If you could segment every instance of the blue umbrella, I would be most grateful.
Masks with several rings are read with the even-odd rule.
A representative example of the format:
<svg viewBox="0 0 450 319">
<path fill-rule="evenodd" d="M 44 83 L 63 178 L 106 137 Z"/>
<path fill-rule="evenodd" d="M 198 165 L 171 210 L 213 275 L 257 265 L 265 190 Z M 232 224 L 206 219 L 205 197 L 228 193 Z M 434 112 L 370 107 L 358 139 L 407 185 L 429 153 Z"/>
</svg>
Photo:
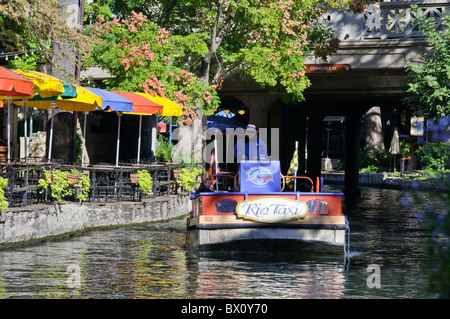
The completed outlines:
<svg viewBox="0 0 450 319">
<path fill-rule="evenodd" d="M 86 87 L 90 91 L 95 94 L 102 97 L 102 110 L 106 111 L 110 110 L 112 111 L 116 111 L 118 116 L 118 133 L 117 138 L 116 161 L 116 166 L 118 165 L 118 161 L 120 140 L 120 134 L 121 118 L 122 112 L 133 112 L 133 103 L 129 100 L 118 94 L 105 90 L 96 88 Z M 84 158 L 84 138 L 83 140 L 83 144 L 82 165 Z M 86 117 L 86 112 L 84 116 Z M 86 122 L 86 118 L 85 120 L 84 124 Z"/>
<path fill-rule="evenodd" d="M 84 87 L 98 96 L 102 97 L 102 110 L 109 110 L 119 112 L 133 112 L 133 103 L 129 100 L 125 98 L 120 95 L 106 90 L 96 88 Z"/>
</svg>

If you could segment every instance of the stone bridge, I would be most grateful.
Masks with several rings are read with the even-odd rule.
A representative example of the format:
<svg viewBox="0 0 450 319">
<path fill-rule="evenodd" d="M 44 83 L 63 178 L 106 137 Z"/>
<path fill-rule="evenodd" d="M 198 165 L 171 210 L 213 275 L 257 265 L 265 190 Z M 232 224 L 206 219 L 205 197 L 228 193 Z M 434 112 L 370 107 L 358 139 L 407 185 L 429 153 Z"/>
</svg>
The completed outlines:
<svg viewBox="0 0 450 319">
<path fill-rule="evenodd" d="M 308 176 L 315 177 L 321 175 L 322 139 L 324 132 L 323 121 L 326 116 L 345 116 L 345 191 L 349 194 L 358 194 L 359 157 L 361 118 L 371 107 L 378 107 L 392 113 L 393 129 L 401 107 L 401 101 L 406 95 L 407 84 L 405 76 L 406 61 L 420 62 L 420 57 L 418 49 L 427 45 L 422 32 L 413 25 L 415 16 L 411 9 L 411 4 L 417 4 L 426 15 L 438 19 L 450 10 L 449 0 L 424 0 L 420 1 L 378 2 L 371 5 L 362 14 L 352 14 L 338 10 L 327 13 L 323 17 L 335 31 L 334 36 L 341 41 L 339 52 L 327 61 L 310 57 L 305 57 L 305 63 L 313 65 L 346 65 L 347 68 L 327 73 L 315 71 L 307 74 L 312 84 L 305 92 L 306 101 L 296 105 L 285 105 L 275 96 L 269 94 L 259 87 L 235 81 L 225 81 L 221 94 L 223 104 L 243 104 L 248 111 L 248 120 L 260 127 L 280 127 L 280 135 L 281 163 L 289 163 L 294 149 L 294 142 L 299 141 L 300 168 Z"/>
</svg>

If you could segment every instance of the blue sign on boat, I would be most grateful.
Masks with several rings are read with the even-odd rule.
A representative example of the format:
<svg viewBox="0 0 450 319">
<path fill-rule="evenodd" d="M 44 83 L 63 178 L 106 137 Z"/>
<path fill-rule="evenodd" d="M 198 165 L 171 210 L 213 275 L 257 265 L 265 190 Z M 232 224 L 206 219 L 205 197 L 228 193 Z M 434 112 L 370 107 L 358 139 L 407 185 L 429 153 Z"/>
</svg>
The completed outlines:
<svg viewBox="0 0 450 319">
<path fill-rule="evenodd" d="M 253 193 L 280 192 L 280 161 L 242 161 L 240 164 L 240 191 L 243 192 Z"/>
</svg>

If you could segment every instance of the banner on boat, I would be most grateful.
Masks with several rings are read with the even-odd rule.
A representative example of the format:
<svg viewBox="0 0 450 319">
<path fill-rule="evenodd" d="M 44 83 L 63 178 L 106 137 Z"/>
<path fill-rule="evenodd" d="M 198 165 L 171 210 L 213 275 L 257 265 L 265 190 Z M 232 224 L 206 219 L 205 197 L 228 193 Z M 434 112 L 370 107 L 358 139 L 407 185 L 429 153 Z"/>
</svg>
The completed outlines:
<svg viewBox="0 0 450 319">
<path fill-rule="evenodd" d="M 237 216 L 241 218 L 248 219 L 260 222 L 272 223 L 279 222 L 284 222 L 292 220 L 303 219 L 305 218 L 308 210 L 307 203 L 282 197 L 268 196 L 238 202 L 236 209 Z"/>
<path fill-rule="evenodd" d="M 277 192 L 280 192 L 280 161 L 242 161 L 240 164 L 240 192 L 256 193 Z"/>
</svg>

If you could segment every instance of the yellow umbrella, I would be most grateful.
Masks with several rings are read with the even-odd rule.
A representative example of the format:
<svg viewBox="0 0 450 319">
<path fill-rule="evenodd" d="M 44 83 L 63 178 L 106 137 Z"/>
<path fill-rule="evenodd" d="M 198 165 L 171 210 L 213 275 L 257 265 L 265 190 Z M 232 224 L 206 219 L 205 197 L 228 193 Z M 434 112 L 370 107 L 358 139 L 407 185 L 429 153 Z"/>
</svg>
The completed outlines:
<svg viewBox="0 0 450 319">
<path fill-rule="evenodd" d="M 137 93 L 161 105 L 163 105 L 163 111 L 161 115 L 170 117 L 169 124 L 169 146 L 171 146 L 172 130 L 172 116 L 182 116 L 183 114 L 183 110 L 181 106 L 174 102 L 166 98 L 153 96 L 147 93 Z"/>
<path fill-rule="evenodd" d="M 174 102 L 166 98 L 153 96 L 147 93 L 136 93 L 147 98 L 163 106 L 163 111 L 161 115 L 166 116 L 181 116 L 183 115 L 183 111 L 181 106 Z"/>
<path fill-rule="evenodd" d="M 57 78 L 47 74 L 36 71 L 25 70 L 19 69 L 14 69 L 13 72 L 32 82 L 33 86 L 32 95 L 24 96 L 14 96 L 13 100 L 24 100 L 26 105 L 26 100 L 34 98 L 37 94 L 41 98 L 46 98 L 59 96 L 59 95 L 65 93 L 64 82 Z M 24 134 L 26 138 L 27 132 L 27 123 L 25 122 L 24 128 L 25 129 Z M 25 159 L 27 155 L 27 143 L 25 143 Z M 25 121 L 27 121 L 27 109 L 25 106 Z M 0 99 L 4 100 L 6 97 L 0 95 Z"/>
<path fill-rule="evenodd" d="M 87 89 L 80 86 L 75 86 L 77 96 L 73 98 L 64 99 L 59 96 L 54 100 L 42 100 L 28 101 L 27 105 L 30 107 L 34 107 L 40 109 L 52 109 L 54 104 L 60 109 L 66 111 L 75 111 L 79 112 L 86 111 L 94 111 L 102 108 L 102 98 Z M 21 104 L 20 102 L 15 104 Z"/>
<path fill-rule="evenodd" d="M 33 82 L 33 96 L 23 97 L 16 97 L 16 99 L 31 99 L 35 94 L 39 94 L 40 97 L 44 98 L 57 96 L 65 92 L 64 81 L 50 75 L 36 71 L 32 71 L 19 69 L 13 69 L 12 71 Z"/>
<path fill-rule="evenodd" d="M 54 100 L 44 100 L 28 101 L 28 107 L 34 107 L 40 109 L 50 109 L 52 110 L 57 107 L 62 110 L 67 111 L 72 111 L 83 112 L 94 111 L 97 109 L 102 109 L 102 98 L 87 89 L 80 86 L 75 86 L 76 91 L 77 95 L 75 98 L 63 99 L 59 96 Z M 51 118 L 51 124 L 49 144 L 48 159 L 49 161 L 51 158 L 51 152 L 53 132 L 53 115 Z M 82 160 L 84 159 L 84 146 L 83 148 Z M 86 112 L 85 114 L 85 118 L 84 124 L 86 122 Z M 20 102 L 15 102 L 20 105 Z M 84 126 L 84 132 L 86 127 Z M 84 138 L 83 141 L 84 144 Z"/>
</svg>

